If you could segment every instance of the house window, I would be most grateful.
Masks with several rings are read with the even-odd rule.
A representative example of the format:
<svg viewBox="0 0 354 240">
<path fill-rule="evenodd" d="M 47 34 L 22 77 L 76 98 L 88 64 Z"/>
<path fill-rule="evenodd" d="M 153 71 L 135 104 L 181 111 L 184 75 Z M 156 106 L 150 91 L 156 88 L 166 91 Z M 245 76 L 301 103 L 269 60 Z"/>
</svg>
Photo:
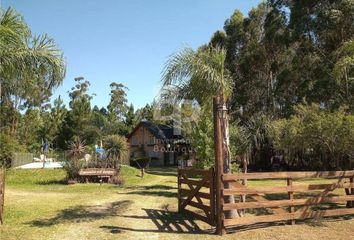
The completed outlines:
<svg viewBox="0 0 354 240">
<path fill-rule="evenodd" d="M 138 145 L 138 140 L 136 136 L 133 136 L 131 142 L 132 145 Z"/>
<path fill-rule="evenodd" d="M 156 158 L 157 156 L 157 152 L 151 151 L 152 152 L 148 152 L 148 156 L 151 158 Z"/>
<path fill-rule="evenodd" d="M 153 136 L 149 136 L 148 143 L 149 144 L 153 145 L 154 143 L 155 145 L 155 137 Z"/>
</svg>

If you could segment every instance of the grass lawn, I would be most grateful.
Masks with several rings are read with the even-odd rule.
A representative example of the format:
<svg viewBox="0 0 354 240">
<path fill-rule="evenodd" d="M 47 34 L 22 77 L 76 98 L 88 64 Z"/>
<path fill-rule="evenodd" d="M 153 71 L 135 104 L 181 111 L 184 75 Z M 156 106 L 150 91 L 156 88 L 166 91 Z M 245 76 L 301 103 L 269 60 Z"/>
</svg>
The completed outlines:
<svg viewBox="0 0 354 240">
<path fill-rule="evenodd" d="M 171 168 L 151 168 L 142 180 L 139 176 L 139 171 L 129 167 L 123 167 L 123 172 L 125 183 L 123 187 L 107 184 L 85 184 L 65 185 L 64 180 L 65 174 L 63 170 L 12 170 L 7 172 L 6 179 L 5 202 L 5 224 L 0 227 L 0 239 L 90 239 L 221 239 L 217 236 L 210 234 L 210 227 L 198 221 L 194 221 L 176 213 L 177 203 L 176 194 L 177 196 L 175 169 Z M 292 226 L 284 224 L 262 228 L 242 230 L 229 234 L 222 239 L 329 239 L 348 239 L 354 235 L 354 220 L 349 218 L 345 220 L 323 220 L 319 222 L 309 221 Z M 254 181 L 249 184 L 255 186 L 265 186 L 284 185 L 283 181 Z M 316 183 L 325 181 L 316 179 Z"/>
</svg>

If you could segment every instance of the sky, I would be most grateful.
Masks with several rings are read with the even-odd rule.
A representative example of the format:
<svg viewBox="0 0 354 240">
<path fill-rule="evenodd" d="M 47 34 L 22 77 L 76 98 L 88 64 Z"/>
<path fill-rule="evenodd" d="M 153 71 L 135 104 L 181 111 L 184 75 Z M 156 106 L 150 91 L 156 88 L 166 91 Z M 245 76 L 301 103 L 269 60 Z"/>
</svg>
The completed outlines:
<svg viewBox="0 0 354 240">
<path fill-rule="evenodd" d="M 185 46 L 195 48 L 208 42 L 213 33 L 217 30 L 221 30 L 226 19 L 231 16 L 235 9 L 239 9 L 245 15 L 261 0 L 99 0 L 0 0 L 1 6 L 5 8 L 12 7 L 22 15 L 34 34 L 41 34 L 46 33 L 53 38 L 64 54 L 67 66 L 66 76 L 62 85 L 55 90 L 53 99 L 60 95 L 67 106 L 69 101 L 68 92 L 74 85 L 74 78 L 80 76 L 91 82 L 90 92 L 96 94 L 92 101 L 92 106 L 106 107 L 109 102 L 110 82 L 117 82 L 122 83 L 128 87 L 128 102 L 133 104 L 135 108 L 140 108 L 151 102 L 158 93 L 160 87 L 161 75 L 164 65 L 169 56 Z"/>
</svg>

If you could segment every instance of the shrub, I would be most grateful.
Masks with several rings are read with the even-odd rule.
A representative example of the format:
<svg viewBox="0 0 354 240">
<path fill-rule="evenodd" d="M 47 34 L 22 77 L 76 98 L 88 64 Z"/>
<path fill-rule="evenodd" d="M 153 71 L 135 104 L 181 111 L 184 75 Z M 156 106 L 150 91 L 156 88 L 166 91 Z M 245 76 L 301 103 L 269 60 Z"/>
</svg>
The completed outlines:
<svg viewBox="0 0 354 240">
<path fill-rule="evenodd" d="M 7 168 L 11 167 L 12 158 L 12 154 L 15 152 L 23 152 L 25 148 L 24 147 L 20 145 L 16 138 L 15 138 L 4 132 L 0 132 L 0 146 L 1 144 L 0 151 L 0 167 L 2 167 L 2 166 Z"/>
<path fill-rule="evenodd" d="M 118 163 L 122 163 L 123 159 L 127 157 L 128 149 L 127 141 L 126 141 L 125 137 L 118 135 L 109 135 L 104 138 L 104 149 L 105 149 L 107 153 L 107 157 L 111 162 L 113 167 L 117 167 Z"/>
<path fill-rule="evenodd" d="M 148 157 L 144 156 L 146 157 L 142 157 L 132 158 L 131 161 L 131 165 L 140 169 L 148 167 L 149 163 L 150 163 L 151 159 L 152 158 Z"/>
<path fill-rule="evenodd" d="M 66 171 L 67 175 L 67 180 L 72 180 L 77 181 L 79 176 L 79 172 L 81 168 L 85 165 L 85 161 L 82 159 L 66 159 L 63 163 L 63 169 Z"/>
<path fill-rule="evenodd" d="M 85 162 L 83 158 L 85 154 L 86 147 L 85 142 L 80 140 L 81 139 L 76 139 L 76 140 L 69 143 L 69 148 L 68 152 L 69 158 L 67 158 L 64 162 L 63 167 L 67 174 L 67 179 L 70 180 L 78 180 L 79 174 L 80 169 L 84 166 Z"/>
</svg>

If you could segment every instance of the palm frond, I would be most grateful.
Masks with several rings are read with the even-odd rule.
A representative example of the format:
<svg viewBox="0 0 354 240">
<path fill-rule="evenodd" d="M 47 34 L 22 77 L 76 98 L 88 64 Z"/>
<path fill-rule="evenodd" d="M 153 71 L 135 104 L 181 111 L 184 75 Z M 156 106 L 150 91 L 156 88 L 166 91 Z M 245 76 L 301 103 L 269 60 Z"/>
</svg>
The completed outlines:
<svg viewBox="0 0 354 240">
<path fill-rule="evenodd" d="M 171 99 L 171 93 L 174 94 L 173 98 L 178 100 L 185 99 L 192 99 L 196 100 L 200 103 L 210 101 L 213 96 L 222 95 L 227 99 L 231 96 L 232 84 L 231 78 L 225 67 L 225 63 L 226 53 L 224 49 L 218 47 L 216 48 L 203 48 L 196 51 L 188 47 L 170 56 L 165 66 L 162 76 L 163 89 L 172 86 L 173 91 L 168 91 L 167 95 L 165 90 L 161 92 L 164 99 L 168 95 Z"/>
</svg>

